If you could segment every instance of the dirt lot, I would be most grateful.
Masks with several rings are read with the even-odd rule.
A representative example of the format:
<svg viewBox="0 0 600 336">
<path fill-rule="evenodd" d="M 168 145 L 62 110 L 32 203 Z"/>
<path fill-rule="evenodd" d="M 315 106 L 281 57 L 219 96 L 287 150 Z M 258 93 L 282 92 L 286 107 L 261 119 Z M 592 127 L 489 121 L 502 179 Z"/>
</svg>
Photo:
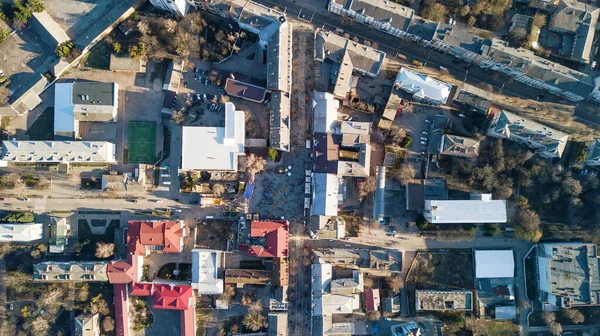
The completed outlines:
<svg viewBox="0 0 600 336">
<path fill-rule="evenodd" d="M 221 220 L 205 220 L 197 226 L 196 245 L 197 247 L 221 250 L 227 250 L 227 239 L 233 239 L 235 223 L 231 221 Z"/>
<path fill-rule="evenodd" d="M 473 267 L 472 252 L 469 250 L 450 250 L 449 252 L 431 253 L 419 253 L 415 259 L 407 282 L 413 283 L 416 289 L 469 289 L 473 288 Z"/>
</svg>

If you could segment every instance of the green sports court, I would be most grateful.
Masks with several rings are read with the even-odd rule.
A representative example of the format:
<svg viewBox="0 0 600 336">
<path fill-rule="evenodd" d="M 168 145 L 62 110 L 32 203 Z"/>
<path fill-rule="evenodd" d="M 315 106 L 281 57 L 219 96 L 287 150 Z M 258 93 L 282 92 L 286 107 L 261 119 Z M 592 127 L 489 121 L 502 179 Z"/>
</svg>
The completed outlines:
<svg viewBox="0 0 600 336">
<path fill-rule="evenodd" d="M 156 122 L 142 121 L 131 121 L 129 129 L 129 146 L 128 159 L 129 163 L 138 163 L 153 164 L 155 160 L 156 134 Z"/>
</svg>

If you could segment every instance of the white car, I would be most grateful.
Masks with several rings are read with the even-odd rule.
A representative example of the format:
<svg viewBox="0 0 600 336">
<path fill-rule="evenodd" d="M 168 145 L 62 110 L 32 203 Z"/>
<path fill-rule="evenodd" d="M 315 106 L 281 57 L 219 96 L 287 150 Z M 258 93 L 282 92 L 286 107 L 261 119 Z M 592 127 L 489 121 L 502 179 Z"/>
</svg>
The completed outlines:
<svg viewBox="0 0 600 336">
<path fill-rule="evenodd" d="M 427 123 L 430 123 L 430 120 L 429 119 L 425 119 L 426 124 Z"/>
<path fill-rule="evenodd" d="M 160 200 L 150 200 L 152 202 L 157 203 L 161 203 L 164 201 Z"/>
<path fill-rule="evenodd" d="M 426 145 L 426 142 L 424 141 L 419 142 L 423 145 Z"/>
<path fill-rule="evenodd" d="M 593 61 L 590 68 L 592 69 L 590 70 L 596 70 L 597 66 L 597 61 Z"/>
<path fill-rule="evenodd" d="M 458 114 L 459 117 L 461 118 L 465 118 L 465 115 L 461 113 L 462 114 Z"/>
<path fill-rule="evenodd" d="M 424 137 L 419 138 L 423 141 L 426 141 L 429 140 L 425 137 Z"/>
</svg>

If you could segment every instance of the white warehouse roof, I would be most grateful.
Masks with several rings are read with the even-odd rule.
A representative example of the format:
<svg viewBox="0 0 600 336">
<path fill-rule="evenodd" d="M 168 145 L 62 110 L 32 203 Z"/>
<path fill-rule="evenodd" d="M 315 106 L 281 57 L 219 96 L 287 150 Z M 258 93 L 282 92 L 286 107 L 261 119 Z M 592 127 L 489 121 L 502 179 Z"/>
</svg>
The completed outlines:
<svg viewBox="0 0 600 336">
<path fill-rule="evenodd" d="M 223 280 L 218 278 L 220 256 L 220 252 L 211 250 L 194 249 L 192 252 L 192 287 L 198 291 L 198 294 L 219 294 L 223 293 Z"/>
<path fill-rule="evenodd" d="M 514 261 L 513 250 L 475 250 L 475 264 L 476 278 L 510 278 L 514 277 L 515 262 Z"/>
<path fill-rule="evenodd" d="M 116 162 L 116 147 L 114 143 L 107 142 L 103 141 L 99 142 L 83 141 L 3 141 L 2 146 L 2 160 L 6 161 L 26 163 L 91 163 Z"/>
<path fill-rule="evenodd" d="M 437 223 L 441 224 L 448 223 L 462 224 L 469 223 L 506 223 L 507 219 L 506 208 L 506 200 L 491 200 L 487 193 L 481 195 L 472 195 L 471 200 L 425 200 L 425 206 L 424 215 L 427 221 L 431 223 Z M 473 198 L 479 196 L 480 199 Z"/>
<path fill-rule="evenodd" d="M 245 123 L 243 111 L 236 111 L 233 103 L 229 102 L 225 104 L 225 127 L 183 127 L 182 140 L 182 170 L 212 170 L 237 171 L 238 165 L 238 156 L 244 155 L 245 135 Z"/>
<path fill-rule="evenodd" d="M 398 86 L 402 89 L 411 93 L 416 97 L 434 101 L 445 104 L 451 91 L 451 85 L 442 82 L 406 68 L 402 68 L 398 74 L 395 83 Z"/>
<path fill-rule="evenodd" d="M 43 238 L 43 224 L 39 223 L 14 223 L 16 224 L 8 223 L 2 223 L 0 226 L 0 242 L 29 242 L 41 239 Z"/>
</svg>

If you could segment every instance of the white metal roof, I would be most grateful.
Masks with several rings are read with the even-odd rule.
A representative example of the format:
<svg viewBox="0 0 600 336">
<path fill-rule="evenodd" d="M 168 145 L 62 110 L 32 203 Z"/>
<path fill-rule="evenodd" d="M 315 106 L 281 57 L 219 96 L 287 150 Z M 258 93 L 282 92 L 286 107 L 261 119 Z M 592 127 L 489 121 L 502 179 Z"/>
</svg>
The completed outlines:
<svg viewBox="0 0 600 336">
<path fill-rule="evenodd" d="M 245 123 L 243 111 L 235 111 L 235 106 L 231 103 L 227 103 L 226 108 L 225 127 L 183 127 L 182 140 L 182 169 L 187 170 L 215 170 L 232 171 L 237 170 L 237 158 L 244 153 L 245 137 Z"/>
<path fill-rule="evenodd" d="M 219 294 L 223 293 L 223 280 L 218 278 L 219 258 L 219 252 L 217 251 L 194 249 L 192 252 L 192 287 L 197 290 L 199 294 Z"/>
<path fill-rule="evenodd" d="M 43 237 L 43 224 L 39 223 L 28 223 L 24 224 L 20 223 L 2 223 L 0 226 L 0 242 L 28 242 L 44 238 Z"/>
<path fill-rule="evenodd" d="M 74 105 L 72 101 L 73 89 L 73 83 L 56 83 L 55 88 L 54 120 L 54 132 L 74 132 L 75 128 Z"/>
<path fill-rule="evenodd" d="M 414 94 L 414 96 L 439 102 L 443 104 L 446 103 L 451 90 L 451 85 L 447 84 L 424 75 L 405 68 L 402 68 L 398 74 L 395 83 L 403 89 Z"/>
<path fill-rule="evenodd" d="M 313 188 L 313 197 L 311 215 L 330 216 L 336 216 L 338 212 L 339 186 L 338 178 L 335 174 L 315 173 L 312 178 Z"/>
<path fill-rule="evenodd" d="M 340 105 L 338 100 L 331 94 L 326 92 L 315 92 L 312 104 L 314 113 L 313 128 L 313 133 L 325 133 L 332 132 L 337 124 L 337 113 Z"/>
<path fill-rule="evenodd" d="M 510 278 L 514 277 L 514 268 L 515 268 L 513 252 L 512 250 L 475 250 L 475 262 L 476 278 Z"/>
<path fill-rule="evenodd" d="M 4 141 L 2 144 L 2 160 L 15 162 L 30 163 L 56 163 L 58 162 L 71 163 L 116 162 L 116 148 L 115 144 L 108 142 L 70 141 Z"/>
<path fill-rule="evenodd" d="M 444 224 L 445 223 L 504 223 L 507 221 L 506 208 L 506 200 L 426 200 L 424 215 L 428 222 Z"/>
</svg>

